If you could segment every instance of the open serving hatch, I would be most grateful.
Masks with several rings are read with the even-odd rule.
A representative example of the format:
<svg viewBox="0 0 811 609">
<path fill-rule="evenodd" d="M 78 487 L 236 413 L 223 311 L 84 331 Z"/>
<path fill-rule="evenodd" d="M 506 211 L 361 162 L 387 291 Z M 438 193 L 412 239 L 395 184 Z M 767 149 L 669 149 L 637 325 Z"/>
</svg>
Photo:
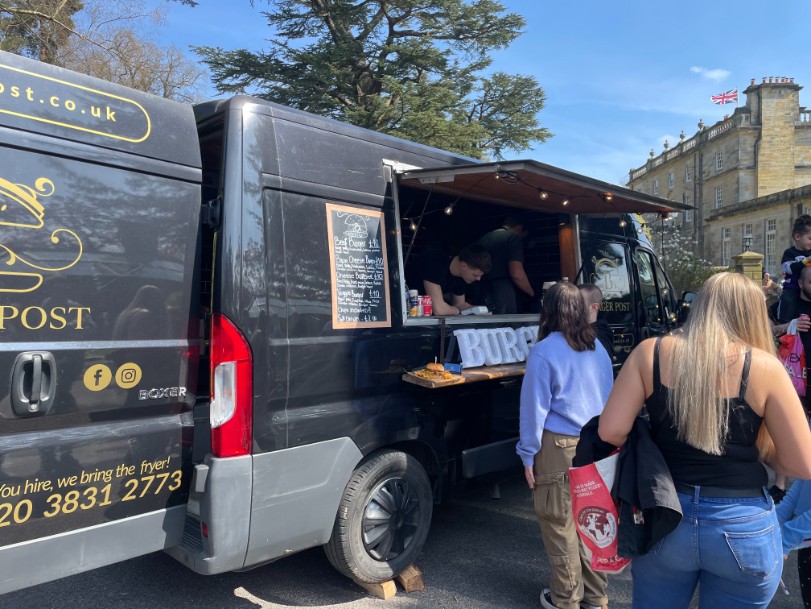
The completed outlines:
<svg viewBox="0 0 811 609">
<path fill-rule="evenodd" d="M 402 171 L 398 176 L 398 184 L 452 196 L 530 210 L 576 214 L 659 213 L 693 209 L 690 205 L 667 200 L 604 182 L 532 160 L 481 163 L 434 169 L 418 169 Z"/>
</svg>

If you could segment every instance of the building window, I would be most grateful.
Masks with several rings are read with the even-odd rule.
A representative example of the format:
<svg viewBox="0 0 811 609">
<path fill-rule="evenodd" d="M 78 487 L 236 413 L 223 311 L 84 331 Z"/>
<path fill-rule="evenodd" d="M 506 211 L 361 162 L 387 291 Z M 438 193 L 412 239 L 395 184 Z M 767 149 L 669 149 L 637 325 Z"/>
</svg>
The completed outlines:
<svg viewBox="0 0 811 609">
<path fill-rule="evenodd" d="M 745 223 L 743 226 L 743 235 L 744 237 L 753 235 L 753 224 L 749 223 Z"/>
<path fill-rule="evenodd" d="M 658 195 L 659 193 L 659 181 L 660 180 L 657 179 L 653 180 L 653 185 L 652 190 L 653 190 L 652 194 L 654 195 Z"/>
<path fill-rule="evenodd" d="M 693 220 L 693 211 L 692 209 L 690 210 L 686 210 L 685 213 L 685 222 L 692 222 Z"/>
<path fill-rule="evenodd" d="M 770 219 L 766 221 L 764 255 L 764 269 L 770 272 L 774 273 L 776 269 L 776 265 L 777 261 L 776 256 L 776 219 Z"/>
<path fill-rule="evenodd" d="M 685 168 L 685 182 L 691 182 L 692 178 L 692 167 L 688 164 Z"/>
<path fill-rule="evenodd" d="M 722 256 L 721 265 L 727 267 L 730 265 L 731 237 L 731 227 L 724 227 L 722 230 Z"/>
<path fill-rule="evenodd" d="M 723 156 L 721 152 L 716 152 L 715 155 L 715 169 L 718 170 L 722 170 L 723 168 Z"/>
<path fill-rule="evenodd" d="M 672 171 L 668 173 L 668 188 L 673 188 L 674 186 L 674 171 L 673 173 Z"/>
<path fill-rule="evenodd" d="M 721 208 L 723 201 L 723 186 L 715 186 L 715 209 Z"/>
</svg>

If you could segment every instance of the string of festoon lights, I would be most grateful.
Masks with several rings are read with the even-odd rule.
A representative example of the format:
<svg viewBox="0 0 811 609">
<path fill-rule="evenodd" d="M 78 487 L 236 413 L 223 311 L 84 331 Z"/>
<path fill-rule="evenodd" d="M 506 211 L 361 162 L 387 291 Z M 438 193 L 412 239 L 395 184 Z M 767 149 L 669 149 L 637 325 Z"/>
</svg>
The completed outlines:
<svg viewBox="0 0 811 609">
<path fill-rule="evenodd" d="M 502 180 L 506 183 L 515 184 L 520 184 L 536 191 L 540 200 L 547 201 L 552 196 L 559 198 L 561 207 L 566 208 L 574 199 L 584 199 L 593 197 L 595 194 L 577 195 L 571 195 L 557 192 L 548 189 L 535 186 L 527 182 L 519 175 L 509 171 L 503 170 L 498 170 L 495 177 Z M 610 191 L 595 193 L 601 200 L 607 203 L 612 203 L 614 195 Z M 622 229 L 627 225 L 627 221 L 622 216 L 619 221 L 619 225 Z"/>
</svg>

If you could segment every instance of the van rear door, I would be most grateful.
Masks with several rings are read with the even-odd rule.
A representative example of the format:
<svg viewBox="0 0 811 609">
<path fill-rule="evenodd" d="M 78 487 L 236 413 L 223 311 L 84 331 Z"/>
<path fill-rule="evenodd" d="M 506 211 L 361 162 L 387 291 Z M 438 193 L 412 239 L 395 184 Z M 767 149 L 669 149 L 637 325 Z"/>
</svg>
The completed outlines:
<svg viewBox="0 0 811 609">
<path fill-rule="evenodd" d="M 175 545 L 181 538 L 189 485 L 197 345 L 195 340 L 197 308 L 194 271 L 200 200 L 200 164 L 192 108 L 0 52 L 0 270 L 0 414 L 0 594 Z"/>
</svg>

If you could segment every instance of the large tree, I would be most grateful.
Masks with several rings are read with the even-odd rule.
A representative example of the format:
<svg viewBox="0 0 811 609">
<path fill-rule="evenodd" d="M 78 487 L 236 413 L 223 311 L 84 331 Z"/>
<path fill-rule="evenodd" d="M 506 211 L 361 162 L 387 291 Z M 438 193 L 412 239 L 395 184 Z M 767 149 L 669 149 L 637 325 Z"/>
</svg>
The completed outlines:
<svg viewBox="0 0 811 609">
<path fill-rule="evenodd" d="M 60 63 L 65 67 L 160 96 L 186 102 L 196 101 L 201 95 L 206 75 L 205 70 L 175 46 L 159 46 L 151 40 L 148 30 L 155 25 L 163 25 L 163 15 L 161 11 L 145 11 L 140 0 L 131 0 L 125 5 L 102 0 L 85 0 L 86 8 L 76 16 L 84 35 L 73 35 L 60 51 Z"/>
<path fill-rule="evenodd" d="M 147 10 L 140 0 L 121 2 L 106 0 L 0 0 L 0 49 L 24 55 L 158 95 L 182 101 L 193 101 L 201 94 L 205 72 L 174 46 L 160 47 L 150 39 L 150 30 L 162 23 L 163 13 L 159 10 Z M 175 0 L 185 4 L 194 5 L 193 0 Z"/>
<path fill-rule="evenodd" d="M 263 13 L 271 29 L 270 48 L 258 52 L 207 47 L 196 48 L 212 72 L 213 83 L 220 92 L 246 92 L 284 104 L 475 157 L 493 156 L 499 158 L 505 150 L 521 151 L 547 139 L 551 133 L 538 125 L 537 114 L 544 107 L 545 93 L 533 77 L 488 71 L 493 51 L 507 47 L 521 33 L 525 20 L 492 0 L 267 0 L 271 8 Z"/>
<path fill-rule="evenodd" d="M 75 30 L 74 16 L 85 7 L 81 0 L 10 0 L 0 2 L 0 49 L 28 56 L 47 63 L 57 63 L 59 49 L 65 45 Z"/>
</svg>

